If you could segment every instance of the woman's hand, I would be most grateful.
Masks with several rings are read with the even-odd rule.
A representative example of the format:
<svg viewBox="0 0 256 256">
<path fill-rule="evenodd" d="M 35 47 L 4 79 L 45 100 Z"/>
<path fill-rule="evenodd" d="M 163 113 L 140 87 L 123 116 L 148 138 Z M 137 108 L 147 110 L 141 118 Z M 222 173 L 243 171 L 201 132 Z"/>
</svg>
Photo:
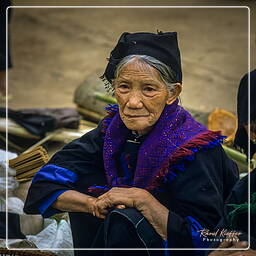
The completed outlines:
<svg viewBox="0 0 256 256">
<path fill-rule="evenodd" d="M 167 222 L 168 218 L 169 210 L 165 207 L 157 200 L 147 191 L 143 189 L 137 188 L 121 188 L 115 187 L 98 198 L 95 203 L 94 207 L 95 211 L 94 213 L 98 218 L 103 218 L 110 209 L 114 207 L 120 208 L 129 207 L 135 208 L 143 214 L 144 216 L 155 229 L 163 239 L 167 239 Z"/>
<path fill-rule="evenodd" d="M 111 190 L 100 196 L 99 196 L 94 205 L 94 215 L 100 218 L 105 218 L 105 216 L 111 209 L 116 208 L 122 209 L 126 207 L 130 207 L 138 209 L 140 206 L 140 198 L 142 198 L 146 195 L 143 193 L 148 192 L 144 190 L 135 188 L 118 188 L 116 187 L 111 189 Z"/>
<path fill-rule="evenodd" d="M 256 256 L 256 251 L 254 250 L 248 249 L 250 250 L 241 250 L 243 251 L 235 250 L 217 250 L 213 251 L 208 255 L 211 256 Z M 243 248 L 247 248 L 248 244 L 248 243 L 244 241 L 234 242 L 229 241 L 225 241 L 220 244 L 219 248 L 227 248 L 232 249 Z"/>
<path fill-rule="evenodd" d="M 85 212 L 93 214 L 97 200 L 97 198 L 72 190 L 67 190 L 60 195 L 52 205 L 52 207 L 58 209 L 62 211 L 73 212 Z"/>
</svg>

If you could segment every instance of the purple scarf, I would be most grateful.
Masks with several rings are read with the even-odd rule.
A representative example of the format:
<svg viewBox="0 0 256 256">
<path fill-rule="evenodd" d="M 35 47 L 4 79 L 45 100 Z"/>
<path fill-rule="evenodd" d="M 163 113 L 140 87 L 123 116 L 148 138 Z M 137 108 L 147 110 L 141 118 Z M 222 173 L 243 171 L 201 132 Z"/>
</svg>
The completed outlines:
<svg viewBox="0 0 256 256">
<path fill-rule="evenodd" d="M 178 105 L 178 99 L 174 103 L 165 107 L 159 119 L 147 136 L 141 145 L 138 154 L 137 163 L 132 186 L 143 188 L 149 190 L 153 190 L 159 187 L 164 183 L 168 181 L 172 181 L 180 171 L 184 171 L 184 167 L 185 161 L 193 161 L 195 152 L 204 149 L 214 147 L 222 142 L 224 137 L 218 132 L 209 131 L 201 124 L 194 120 L 192 116 L 185 109 Z M 117 156 L 130 133 L 122 121 L 119 114 L 117 105 L 108 107 L 108 115 L 103 122 L 103 133 L 105 133 L 103 153 L 104 165 L 107 179 L 109 187 L 119 186 L 123 186 L 122 177 L 117 177 Z M 98 194 L 103 192 L 110 188 L 94 187 L 90 187 L 89 191 Z"/>
</svg>

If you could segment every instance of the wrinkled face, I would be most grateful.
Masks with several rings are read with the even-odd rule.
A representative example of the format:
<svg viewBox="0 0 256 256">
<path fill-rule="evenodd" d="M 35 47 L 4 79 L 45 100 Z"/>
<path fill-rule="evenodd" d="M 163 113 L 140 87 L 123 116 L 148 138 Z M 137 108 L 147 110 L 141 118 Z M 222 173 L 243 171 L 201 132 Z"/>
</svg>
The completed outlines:
<svg viewBox="0 0 256 256">
<path fill-rule="evenodd" d="M 171 104 L 177 97 L 171 97 L 168 92 L 166 86 L 162 80 L 158 71 L 149 65 L 137 59 L 134 59 L 125 65 L 121 70 L 118 77 L 114 81 L 115 94 L 119 107 L 120 115 L 122 120 L 128 129 L 137 131 L 140 134 L 144 134 L 150 131 L 159 118 L 166 104 Z"/>
</svg>

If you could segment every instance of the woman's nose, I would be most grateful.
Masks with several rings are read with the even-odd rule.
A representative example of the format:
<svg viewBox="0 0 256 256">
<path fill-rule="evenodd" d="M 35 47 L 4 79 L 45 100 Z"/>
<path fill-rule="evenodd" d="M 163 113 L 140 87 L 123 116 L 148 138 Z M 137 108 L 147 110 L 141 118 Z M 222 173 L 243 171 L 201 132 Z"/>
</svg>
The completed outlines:
<svg viewBox="0 0 256 256">
<path fill-rule="evenodd" d="M 143 106 L 142 98 L 140 93 L 138 92 L 131 92 L 129 96 L 128 102 L 127 103 L 127 107 L 132 108 L 142 108 Z"/>
</svg>

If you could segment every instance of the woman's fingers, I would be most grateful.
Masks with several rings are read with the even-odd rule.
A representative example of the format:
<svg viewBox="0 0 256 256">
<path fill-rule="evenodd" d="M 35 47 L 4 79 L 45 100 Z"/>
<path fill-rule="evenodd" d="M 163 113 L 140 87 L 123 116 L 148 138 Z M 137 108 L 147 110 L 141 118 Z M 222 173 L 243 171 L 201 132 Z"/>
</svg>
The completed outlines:
<svg viewBox="0 0 256 256">
<path fill-rule="evenodd" d="M 127 207 L 124 205 L 118 205 L 116 206 L 115 207 L 115 208 L 120 209 L 125 209 Z"/>
<path fill-rule="evenodd" d="M 95 211 L 94 216 L 96 216 L 98 218 L 104 219 L 106 215 L 107 214 L 103 214 L 98 211 Z"/>
<path fill-rule="evenodd" d="M 138 196 L 136 190 L 135 190 L 131 188 L 119 188 L 115 187 L 110 190 L 104 194 L 98 197 L 95 206 L 95 216 L 100 216 L 100 217 L 104 216 L 108 213 L 111 208 L 123 209 L 127 207 L 135 207 L 135 198 Z"/>
<path fill-rule="evenodd" d="M 209 255 L 210 256 L 235 256 L 248 255 L 244 253 L 247 251 L 236 251 L 232 250 L 222 251 L 218 251 L 216 247 L 216 251 L 212 251 Z M 235 248 L 246 248 L 248 245 L 249 244 L 245 241 L 234 242 L 230 241 L 225 241 L 221 243 L 218 248 L 228 248 L 230 249 Z"/>
<path fill-rule="evenodd" d="M 237 242 L 233 243 L 232 249 L 233 248 L 247 248 L 248 246 L 248 242 L 244 241 L 241 241 Z"/>
<path fill-rule="evenodd" d="M 108 213 L 110 208 L 111 208 L 109 203 L 105 200 L 100 200 L 96 203 L 93 213 L 93 215 L 99 218 L 105 218 L 105 217 Z M 115 208 L 119 209 L 123 209 L 127 207 L 124 205 L 116 205 Z"/>
<path fill-rule="evenodd" d="M 107 204 L 109 208 L 110 207 L 113 207 L 120 204 L 123 204 L 118 202 L 121 200 L 121 202 L 123 197 L 124 199 L 124 195 L 111 191 L 108 192 L 103 195 L 99 197 L 98 198 L 99 202 L 103 204 L 101 205 Z"/>
<path fill-rule="evenodd" d="M 94 204 L 92 212 L 93 215 L 99 218 L 105 218 L 105 216 L 108 212 L 108 205 L 106 201 L 107 200 L 98 200 L 98 198 Z"/>
<path fill-rule="evenodd" d="M 232 251 L 231 254 L 227 255 L 230 256 L 244 256 L 247 255 L 243 253 L 245 252 L 238 251 L 236 252 Z"/>
<path fill-rule="evenodd" d="M 219 246 L 219 248 L 228 248 L 232 246 L 233 245 L 232 241 L 226 241 L 222 242 Z"/>
</svg>

